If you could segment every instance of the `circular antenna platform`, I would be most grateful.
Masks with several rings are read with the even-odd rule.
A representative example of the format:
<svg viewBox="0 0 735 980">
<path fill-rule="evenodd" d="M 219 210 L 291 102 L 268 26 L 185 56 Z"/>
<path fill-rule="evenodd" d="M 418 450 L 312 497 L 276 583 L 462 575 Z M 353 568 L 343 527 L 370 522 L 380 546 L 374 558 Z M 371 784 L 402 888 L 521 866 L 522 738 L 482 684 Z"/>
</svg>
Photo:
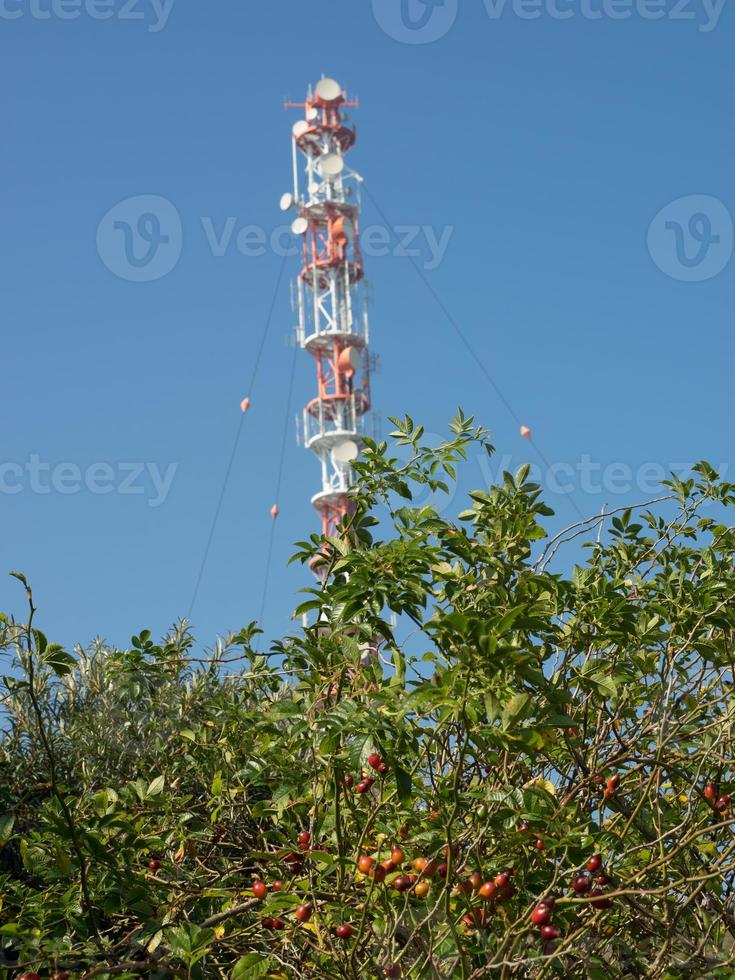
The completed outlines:
<svg viewBox="0 0 735 980">
<path fill-rule="evenodd" d="M 324 78 L 319 81 L 316 87 L 315 93 L 317 98 L 324 102 L 330 103 L 335 101 L 342 96 L 342 89 L 340 85 L 336 80 L 329 78 Z"/>
<path fill-rule="evenodd" d="M 298 139 L 306 132 L 307 132 L 310 126 L 307 120 L 303 119 L 304 120 L 299 120 L 293 125 L 292 130 L 294 138 Z"/>
<path fill-rule="evenodd" d="M 298 217 L 293 222 L 291 228 L 293 234 L 298 236 L 305 234 L 309 226 L 307 219 L 303 217 Z"/>
<path fill-rule="evenodd" d="M 348 464 L 354 461 L 359 456 L 359 447 L 353 440 L 348 440 L 335 446 L 332 452 L 334 461 L 340 464 Z"/>
<path fill-rule="evenodd" d="M 285 212 L 295 205 L 294 196 L 290 193 L 284 193 L 280 200 L 280 209 Z"/>
<path fill-rule="evenodd" d="M 321 158 L 319 168 L 322 175 L 329 178 L 333 178 L 338 176 L 343 172 L 345 164 L 343 158 L 338 154 L 328 154 Z"/>
</svg>

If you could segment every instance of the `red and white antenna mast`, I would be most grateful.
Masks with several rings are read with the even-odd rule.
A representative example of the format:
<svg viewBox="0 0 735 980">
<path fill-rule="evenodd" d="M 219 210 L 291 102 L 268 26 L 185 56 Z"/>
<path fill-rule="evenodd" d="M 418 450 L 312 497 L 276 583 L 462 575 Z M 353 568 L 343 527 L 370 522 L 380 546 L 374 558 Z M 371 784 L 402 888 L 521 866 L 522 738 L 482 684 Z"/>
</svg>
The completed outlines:
<svg viewBox="0 0 735 980">
<path fill-rule="evenodd" d="M 298 214 L 291 227 L 295 235 L 303 237 L 303 265 L 296 282 L 299 343 L 316 361 L 317 393 L 303 411 L 303 443 L 321 461 L 322 487 L 312 498 L 313 505 L 321 517 L 323 534 L 332 536 L 349 510 L 348 490 L 354 479 L 352 463 L 359 453 L 366 415 L 371 409 L 368 316 L 363 284 L 364 272 L 359 240 L 360 198 L 361 177 L 347 166 L 345 156 L 355 143 L 356 132 L 344 110 L 359 104 L 348 100 L 340 85 L 331 78 L 322 78 L 303 103 L 286 103 L 287 108 L 303 108 L 306 116 L 293 125 L 293 155 L 294 193 L 282 196 L 281 207 L 284 212 L 294 207 Z M 300 188 L 299 158 L 304 162 L 305 186 Z"/>
</svg>

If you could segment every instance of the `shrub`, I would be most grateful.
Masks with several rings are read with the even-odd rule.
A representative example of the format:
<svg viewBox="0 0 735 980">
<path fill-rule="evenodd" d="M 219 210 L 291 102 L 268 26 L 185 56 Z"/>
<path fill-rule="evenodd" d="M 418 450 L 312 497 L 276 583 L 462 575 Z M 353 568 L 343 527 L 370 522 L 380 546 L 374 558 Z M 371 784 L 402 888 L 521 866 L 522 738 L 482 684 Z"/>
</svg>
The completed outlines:
<svg viewBox="0 0 735 980">
<path fill-rule="evenodd" d="M 411 449 L 408 463 L 398 463 L 385 444 L 366 443 L 351 517 L 339 538 L 302 542 L 296 557 L 306 563 L 320 556 L 324 578 L 300 607 L 314 622 L 260 655 L 255 624 L 222 642 L 207 660 L 197 659 L 184 622 L 156 645 L 145 630 L 123 651 L 97 644 L 73 658 L 38 631 L 31 588 L 27 622 L 2 619 L 0 641 L 21 668 L 6 682 L 7 727 L 0 742 L 1 936 L 6 973 L 70 971 L 74 976 L 303 977 L 653 977 L 732 977 L 734 958 L 732 713 L 735 532 L 726 522 L 735 491 L 703 463 L 689 482 L 671 478 L 658 502 L 581 522 L 543 545 L 542 520 L 551 514 L 526 469 L 471 497 L 471 507 L 452 522 L 436 504 L 412 505 L 416 489 L 442 495 L 469 447 L 491 452 L 486 433 L 460 414 L 448 441 L 431 450 L 409 418 L 397 423 L 396 442 Z M 587 561 L 567 575 L 559 569 L 565 543 L 586 536 Z M 415 625 L 407 641 L 397 641 L 390 614 Z"/>
</svg>

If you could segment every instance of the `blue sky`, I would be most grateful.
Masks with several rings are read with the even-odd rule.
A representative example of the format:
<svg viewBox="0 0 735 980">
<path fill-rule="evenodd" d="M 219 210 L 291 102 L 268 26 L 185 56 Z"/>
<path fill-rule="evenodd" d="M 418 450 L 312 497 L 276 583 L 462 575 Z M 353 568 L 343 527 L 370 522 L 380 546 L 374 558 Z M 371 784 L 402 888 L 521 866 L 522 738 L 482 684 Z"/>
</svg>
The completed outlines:
<svg viewBox="0 0 735 980">
<path fill-rule="evenodd" d="M 543 468 L 557 527 L 600 509 L 644 498 L 658 471 L 706 457 L 718 465 L 731 463 L 733 131 L 733 13 L 726 5 L 680 0 L 451 0 L 431 11 L 419 0 L 400 0 L 205 4 L 184 0 L 0 0 L 0 77 L 4 94 L 0 240 L 3 308 L 0 467 L 0 567 L 23 569 L 33 583 L 44 630 L 68 645 L 100 635 L 121 644 L 143 626 L 158 632 L 187 612 L 281 261 L 271 246 L 237 248 L 237 233 L 252 225 L 268 237 L 283 223 L 277 200 L 290 186 L 290 125 L 283 98 L 298 99 L 325 72 L 361 99 L 353 162 L 389 222 L 413 229 L 416 265 L 393 247 L 367 256 L 373 349 L 383 364 L 373 386 L 380 415 L 409 414 L 439 434 L 458 403 L 491 430 L 501 459 L 514 467 L 541 458 L 518 434 L 518 419 L 529 425 L 552 474 Z M 286 406 L 293 320 L 284 280 L 192 620 L 202 644 L 258 616 L 284 422 L 289 425 L 265 625 L 270 636 L 286 631 L 298 588 L 311 582 L 300 566 L 285 567 L 293 543 L 317 528 L 309 502 L 320 478 L 315 461 L 295 444 L 293 417 L 314 390 L 313 367 L 304 353 L 298 359 L 293 404 Z M 167 199 L 173 224 L 146 233 L 181 233 L 181 251 L 166 274 L 143 283 L 117 274 L 108 230 L 115 204 L 150 195 Z M 461 344 L 425 282 L 441 300 L 512 407 L 508 409 Z M 18 584 L 1 575 L 0 610 L 22 613 Z M 484 484 L 491 475 L 472 458 L 463 472 L 463 489 Z M 362 226 L 383 224 L 374 204 L 366 200 Z"/>
</svg>

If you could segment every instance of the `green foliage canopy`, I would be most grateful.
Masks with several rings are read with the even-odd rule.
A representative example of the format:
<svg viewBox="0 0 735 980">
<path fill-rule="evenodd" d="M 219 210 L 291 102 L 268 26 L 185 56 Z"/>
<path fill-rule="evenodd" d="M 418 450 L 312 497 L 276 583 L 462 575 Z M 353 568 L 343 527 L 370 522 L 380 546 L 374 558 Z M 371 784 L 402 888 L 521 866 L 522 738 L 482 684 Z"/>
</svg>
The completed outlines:
<svg viewBox="0 0 735 980">
<path fill-rule="evenodd" d="M 547 509 L 526 468 L 471 496 L 470 507 L 453 522 L 435 504 L 413 505 L 416 488 L 442 495 L 470 448 L 491 452 L 485 432 L 460 414 L 446 443 L 430 449 L 411 420 L 396 421 L 395 443 L 409 448 L 409 461 L 400 463 L 385 444 L 366 443 L 352 514 L 340 537 L 299 544 L 297 560 L 321 560 L 324 578 L 298 609 L 314 623 L 259 654 L 255 624 L 220 643 L 208 659 L 196 658 L 185 622 L 157 644 L 145 630 L 123 651 L 98 643 L 72 657 L 39 632 L 32 592 L 21 574 L 30 612 L 23 622 L 1 617 L 0 646 L 21 668 L 5 681 L 6 726 L 0 741 L 0 974 L 13 977 L 21 969 L 89 977 L 370 977 L 686 978 L 735 976 L 735 933 L 732 716 L 735 531 L 727 522 L 735 491 L 704 463 L 688 482 L 671 478 L 658 502 L 581 522 L 544 544 Z M 566 542 L 581 535 L 586 539 L 587 561 L 567 576 L 558 570 Z M 410 643 L 396 640 L 391 613 L 414 622 Z M 396 846 L 397 867 L 375 871 Z M 264 901 L 252 894 L 256 879 L 269 888 Z M 542 929 L 530 917 L 545 899 Z"/>
</svg>

